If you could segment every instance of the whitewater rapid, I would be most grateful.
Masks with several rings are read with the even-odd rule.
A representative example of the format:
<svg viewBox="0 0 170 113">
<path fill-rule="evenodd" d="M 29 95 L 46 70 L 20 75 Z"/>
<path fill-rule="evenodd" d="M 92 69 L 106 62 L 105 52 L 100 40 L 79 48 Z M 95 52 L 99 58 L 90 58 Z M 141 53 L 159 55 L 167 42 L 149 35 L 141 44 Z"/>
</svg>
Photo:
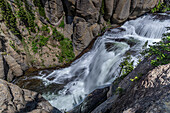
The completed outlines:
<svg viewBox="0 0 170 113">
<path fill-rule="evenodd" d="M 55 70 L 49 74 L 40 71 L 38 76 L 31 77 L 26 79 L 39 79 L 43 80 L 43 83 L 47 86 L 51 84 L 64 84 L 64 87 L 60 89 L 56 94 L 54 90 L 49 92 L 43 93 L 43 97 L 49 101 L 52 105 L 61 110 L 70 110 L 83 101 L 84 98 L 91 92 L 97 88 L 111 84 L 116 78 L 119 74 L 119 65 L 124 57 L 129 53 L 130 53 L 134 61 L 134 65 L 137 65 L 140 52 L 143 50 L 143 46 L 148 40 L 148 45 L 152 45 L 153 42 L 157 42 L 161 40 L 162 34 L 168 32 L 166 27 L 170 27 L 170 16 L 167 14 L 161 14 L 155 15 L 147 14 L 135 20 L 128 21 L 122 26 L 118 28 L 109 30 L 102 36 L 97 39 L 94 44 L 92 49 L 74 62 L 69 67 L 57 70 Z"/>
</svg>

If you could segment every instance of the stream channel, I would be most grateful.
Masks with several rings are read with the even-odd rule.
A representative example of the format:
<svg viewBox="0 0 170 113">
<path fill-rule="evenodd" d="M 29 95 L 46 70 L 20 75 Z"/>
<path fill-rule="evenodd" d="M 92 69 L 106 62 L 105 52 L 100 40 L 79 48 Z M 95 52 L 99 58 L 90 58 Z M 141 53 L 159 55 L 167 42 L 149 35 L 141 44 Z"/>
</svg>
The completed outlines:
<svg viewBox="0 0 170 113">
<path fill-rule="evenodd" d="M 166 13 L 162 13 L 160 14 L 147 14 L 134 20 L 130 20 L 125 23 L 121 27 L 109 30 L 102 36 L 97 38 L 91 50 L 86 53 L 81 57 L 75 61 L 68 67 L 60 69 L 54 70 L 44 70 L 38 71 L 31 73 L 26 76 L 20 77 L 13 82 L 18 85 L 22 88 L 29 89 L 41 93 L 45 99 L 49 101 L 53 106 L 61 110 L 69 110 L 73 109 L 76 105 L 80 104 L 87 95 L 91 92 L 98 88 L 104 87 L 112 83 L 119 75 L 120 68 L 119 66 L 123 58 L 125 58 L 129 53 L 134 61 L 134 66 L 136 66 L 139 58 L 142 59 L 140 53 L 144 48 L 143 48 L 147 41 L 148 45 L 150 45 L 154 42 L 160 42 L 163 33 L 169 32 L 166 27 L 170 27 L 170 14 Z"/>
</svg>

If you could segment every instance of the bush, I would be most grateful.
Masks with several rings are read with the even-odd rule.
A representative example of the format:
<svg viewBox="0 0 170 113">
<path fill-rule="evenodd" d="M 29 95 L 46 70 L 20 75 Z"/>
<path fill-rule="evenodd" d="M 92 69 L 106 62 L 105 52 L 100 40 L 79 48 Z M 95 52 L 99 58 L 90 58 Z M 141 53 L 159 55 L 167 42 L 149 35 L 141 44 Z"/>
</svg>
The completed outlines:
<svg viewBox="0 0 170 113">
<path fill-rule="evenodd" d="M 14 35 L 16 35 L 21 41 L 22 39 L 22 35 L 21 37 L 20 32 L 17 27 L 17 23 L 16 18 L 13 13 L 11 7 L 9 3 L 4 0 L 0 0 L 0 7 L 2 11 L 2 15 L 6 25 Z"/>
<path fill-rule="evenodd" d="M 23 3 L 19 0 L 16 0 L 15 3 L 18 7 L 19 9 L 19 11 L 17 13 L 18 17 L 22 20 L 20 21 L 23 21 L 26 27 L 33 32 L 36 32 L 35 27 L 35 22 L 34 24 L 35 17 L 36 16 L 32 13 L 31 8 L 27 2 L 28 1 L 24 0 L 25 6 L 26 7 L 23 7 Z"/>
<path fill-rule="evenodd" d="M 42 4 L 41 0 L 33 0 L 34 5 L 37 7 L 38 7 L 38 9 L 40 16 L 44 17 L 45 19 L 46 17 L 46 16 L 43 4 Z"/>
<path fill-rule="evenodd" d="M 131 56 L 127 56 L 127 57 L 123 59 L 123 61 L 120 65 L 121 71 L 120 69 L 120 74 L 122 79 L 127 76 L 130 72 L 132 72 L 134 68 L 133 65 L 134 61 L 131 61 Z"/>
<path fill-rule="evenodd" d="M 64 28 L 65 27 L 64 20 L 64 16 L 63 19 L 60 24 L 59 26 L 60 28 Z"/>
<path fill-rule="evenodd" d="M 149 56 L 154 55 L 156 55 L 156 59 L 151 61 L 151 64 L 154 66 L 162 65 L 170 63 L 170 35 L 168 36 L 167 37 L 162 39 L 163 40 L 157 43 L 154 44 L 156 45 L 150 46 L 146 51 L 145 49 L 145 54 L 146 52 Z"/>
<path fill-rule="evenodd" d="M 67 63 L 73 60 L 75 56 L 73 51 L 73 47 L 72 42 L 70 39 L 64 37 L 64 35 L 59 32 L 58 32 L 56 28 L 52 28 L 53 32 L 53 39 L 54 39 L 58 41 L 59 41 L 60 44 L 59 47 L 61 51 L 58 55 L 55 56 L 58 57 L 60 63 L 64 63 L 63 62 Z"/>
<path fill-rule="evenodd" d="M 151 11 L 152 13 L 159 12 L 163 12 L 170 11 L 170 7 L 168 6 L 167 5 L 167 4 L 159 2 L 157 6 L 154 7 Z"/>
</svg>

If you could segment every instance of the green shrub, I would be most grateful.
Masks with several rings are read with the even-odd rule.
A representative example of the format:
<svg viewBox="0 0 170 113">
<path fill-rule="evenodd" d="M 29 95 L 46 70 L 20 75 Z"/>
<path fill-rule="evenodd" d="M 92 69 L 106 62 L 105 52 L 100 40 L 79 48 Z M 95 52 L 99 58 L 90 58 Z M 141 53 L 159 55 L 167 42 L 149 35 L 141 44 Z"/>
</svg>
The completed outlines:
<svg viewBox="0 0 170 113">
<path fill-rule="evenodd" d="M 154 44 L 156 45 L 151 46 L 147 49 L 145 50 L 145 54 L 146 52 L 149 56 L 153 55 L 156 55 L 156 59 L 151 61 L 151 64 L 155 66 L 162 65 L 170 63 L 170 35 L 168 36 L 167 37 L 162 39 L 163 40 L 157 43 Z"/>
<path fill-rule="evenodd" d="M 123 92 L 123 88 L 119 87 L 118 86 L 115 93 L 118 94 L 122 94 Z"/>
<path fill-rule="evenodd" d="M 19 0 L 15 0 L 15 4 L 18 6 L 19 10 L 17 13 L 18 17 L 22 20 L 20 21 L 23 21 L 25 25 L 30 31 L 35 32 L 36 32 L 35 27 L 35 22 L 34 24 L 35 17 L 34 12 L 33 14 L 31 8 L 27 2 L 27 0 L 24 0 L 25 5 L 23 8 L 23 3 Z"/>
<path fill-rule="evenodd" d="M 16 18 L 13 13 L 11 7 L 9 3 L 4 0 L 0 0 L 0 7 L 2 11 L 3 20 L 4 20 L 6 25 L 14 35 L 16 35 L 21 41 L 22 39 L 22 35 L 21 37 L 20 32 L 17 27 L 17 23 Z"/>
<path fill-rule="evenodd" d="M 41 0 L 33 0 L 34 5 L 37 7 L 38 7 L 38 9 L 40 16 L 44 17 L 45 19 L 46 17 L 46 16 L 43 4 L 42 4 Z"/>
<path fill-rule="evenodd" d="M 67 63 L 74 59 L 75 56 L 73 51 L 72 40 L 71 42 L 68 38 L 64 38 L 64 39 L 60 41 L 60 46 L 58 47 L 62 50 L 61 51 L 59 55 L 59 62 L 66 62 Z"/>
<path fill-rule="evenodd" d="M 46 46 L 49 39 L 49 37 L 45 37 L 41 35 L 39 37 L 39 43 L 38 41 L 39 47 L 41 47 Z"/>
<path fill-rule="evenodd" d="M 34 53 L 37 53 L 39 48 L 43 48 L 41 47 L 46 46 L 49 39 L 49 37 L 46 37 L 41 35 L 37 35 L 33 41 L 32 42 L 32 49 Z"/>
<path fill-rule="evenodd" d="M 63 16 L 63 19 L 60 24 L 59 26 L 60 28 L 64 28 L 65 27 L 64 18 Z"/>
<path fill-rule="evenodd" d="M 121 71 L 120 69 L 120 74 L 122 79 L 127 76 L 130 72 L 132 72 L 134 68 L 133 65 L 134 61 L 130 61 L 132 60 L 131 56 L 127 56 L 127 57 L 123 59 L 123 61 L 120 65 Z"/>
<path fill-rule="evenodd" d="M 52 28 L 53 32 L 52 36 L 53 34 L 53 39 L 55 39 L 59 41 L 59 42 L 64 39 L 64 35 L 59 32 L 58 32 L 56 28 Z"/>
<path fill-rule="evenodd" d="M 104 2 L 106 1 L 102 0 L 102 5 L 100 10 L 100 14 L 103 15 L 105 14 L 105 3 Z"/>
<path fill-rule="evenodd" d="M 163 12 L 170 11 L 170 7 L 165 4 L 164 2 L 162 3 L 159 1 L 158 5 L 154 7 L 151 11 L 152 13 L 159 12 Z"/>
<path fill-rule="evenodd" d="M 50 33 L 50 28 L 49 30 L 48 25 L 43 25 L 41 29 L 41 31 L 48 31 L 46 32 Z"/>
<path fill-rule="evenodd" d="M 57 42 L 58 40 L 60 44 L 59 47 L 61 51 L 58 55 L 55 56 L 58 57 L 60 63 L 64 63 L 63 62 L 67 63 L 73 60 L 75 56 L 73 51 L 73 47 L 72 42 L 70 39 L 64 37 L 64 35 L 57 31 L 57 29 L 52 27 L 53 33 L 53 39 L 57 40 Z"/>
</svg>

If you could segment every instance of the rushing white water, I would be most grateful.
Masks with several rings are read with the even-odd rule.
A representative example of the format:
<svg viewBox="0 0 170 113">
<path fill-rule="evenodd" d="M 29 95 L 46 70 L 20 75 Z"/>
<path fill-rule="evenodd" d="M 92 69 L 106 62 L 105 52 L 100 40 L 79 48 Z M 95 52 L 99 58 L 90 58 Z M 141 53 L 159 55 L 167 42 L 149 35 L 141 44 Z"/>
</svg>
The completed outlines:
<svg viewBox="0 0 170 113">
<path fill-rule="evenodd" d="M 136 65 L 138 56 L 142 49 L 142 47 L 147 40 L 150 45 L 154 42 L 158 42 L 162 36 L 162 34 L 166 32 L 166 27 L 170 27 L 170 19 L 169 15 L 163 15 L 167 17 L 148 15 L 144 16 L 137 19 L 126 22 L 123 26 L 119 28 L 113 29 L 107 32 L 101 37 L 97 39 L 91 51 L 85 54 L 80 58 L 71 64 L 71 66 L 63 69 L 53 71 L 51 74 L 47 75 L 41 73 L 39 74 L 43 76 L 37 76 L 36 78 L 43 80 L 46 85 L 53 83 L 62 84 L 66 84 L 63 89 L 62 89 L 56 94 L 47 93 L 43 95 L 51 104 L 61 110 L 61 109 L 68 110 L 72 109 L 75 105 L 79 104 L 86 96 L 88 94 L 95 89 L 101 86 L 109 84 L 118 76 L 119 70 L 119 65 L 121 61 L 124 57 L 128 50 L 130 52 Z"/>
</svg>

